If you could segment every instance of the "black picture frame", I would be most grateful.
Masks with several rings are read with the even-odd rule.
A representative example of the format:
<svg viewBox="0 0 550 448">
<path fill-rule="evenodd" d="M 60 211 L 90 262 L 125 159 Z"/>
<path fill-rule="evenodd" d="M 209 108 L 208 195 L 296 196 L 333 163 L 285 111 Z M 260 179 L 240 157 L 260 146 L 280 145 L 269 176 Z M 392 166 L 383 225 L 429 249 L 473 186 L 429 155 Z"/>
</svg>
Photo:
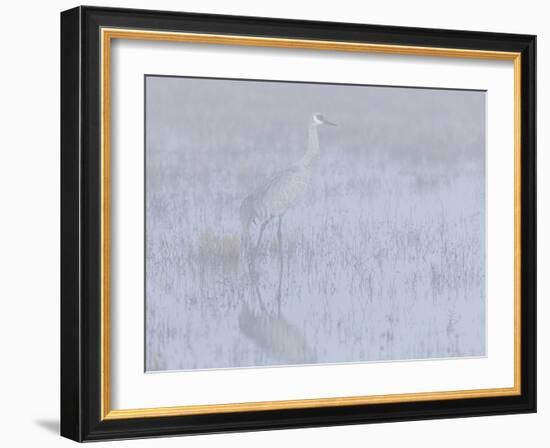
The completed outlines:
<svg viewBox="0 0 550 448">
<path fill-rule="evenodd" d="M 77 7 L 61 14 L 61 436 L 80 441 L 306 427 L 536 412 L 536 154 L 536 36 L 525 35 L 324 22 L 92 7 Z M 101 96 L 100 31 L 102 27 L 314 40 L 319 40 L 494 51 L 516 52 L 521 54 L 521 308 L 521 393 L 513 396 L 455 399 L 396 403 L 320 407 L 141 418 L 101 419 L 101 267 L 100 100 Z"/>
</svg>

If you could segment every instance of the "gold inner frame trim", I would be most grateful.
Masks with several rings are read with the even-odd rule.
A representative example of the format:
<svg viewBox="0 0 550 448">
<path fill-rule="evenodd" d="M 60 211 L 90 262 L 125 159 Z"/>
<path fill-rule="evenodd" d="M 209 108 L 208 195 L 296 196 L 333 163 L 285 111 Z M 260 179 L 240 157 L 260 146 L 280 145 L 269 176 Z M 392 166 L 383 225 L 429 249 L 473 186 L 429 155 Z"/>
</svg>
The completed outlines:
<svg viewBox="0 0 550 448">
<path fill-rule="evenodd" d="M 521 394 L 521 195 L 521 53 L 448 48 L 427 47 L 313 40 L 254 37 L 249 36 L 149 31 L 134 29 L 102 28 L 101 33 L 101 244 L 101 381 L 101 420 L 190 415 L 271 410 L 298 409 L 373 404 L 509 396 Z M 112 39 L 121 39 L 264 47 L 392 54 L 417 56 L 448 57 L 513 61 L 514 65 L 514 361 L 514 387 L 465 390 L 358 396 L 219 404 L 127 409 L 111 409 L 110 326 L 110 133 L 110 51 Z"/>
</svg>

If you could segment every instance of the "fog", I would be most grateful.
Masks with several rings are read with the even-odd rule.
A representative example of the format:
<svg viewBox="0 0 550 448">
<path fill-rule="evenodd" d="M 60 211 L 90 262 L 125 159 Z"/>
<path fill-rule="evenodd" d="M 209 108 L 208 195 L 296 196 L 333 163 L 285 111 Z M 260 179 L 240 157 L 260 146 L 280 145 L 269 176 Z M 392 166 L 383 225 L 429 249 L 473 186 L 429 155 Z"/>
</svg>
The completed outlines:
<svg viewBox="0 0 550 448">
<path fill-rule="evenodd" d="M 453 90 L 158 77 L 146 77 L 146 370 L 198 369 L 485 356 L 485 92 Z M 319 128 L 320 154 L 305 194 L 283 215 L 281 247 L 275 222 L 268 223 L 252 264 L 244 248 L 239 210 L 243 199 L 263 185 L 276 172 L 293 165 L 306 151 L 308 123 L 313 112 L 319 112 L 339 126 Z M 255 242 L 260 225 L 252 229 Z"/>
</svg>

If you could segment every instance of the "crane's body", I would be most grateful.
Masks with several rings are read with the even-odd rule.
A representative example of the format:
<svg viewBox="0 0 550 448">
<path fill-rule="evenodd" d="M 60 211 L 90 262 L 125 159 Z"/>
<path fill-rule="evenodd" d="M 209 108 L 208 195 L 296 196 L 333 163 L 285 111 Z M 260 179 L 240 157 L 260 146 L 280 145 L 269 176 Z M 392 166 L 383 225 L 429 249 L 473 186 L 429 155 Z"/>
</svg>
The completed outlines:
<svg viewBox="0 0 550 448">
<path fill-rule="evenodd" d="M 318 134 L 318 127 L 324 124 L 335 125 L 323 118 L 321 114 L 316 113 L 312 116 L 308 129 L 308 141 L 307 148 L 302 158 L 290 167 L 275 174 L 262 186 L 243 200 L 241 206 L 241 221 L 243 228 L 243 239 L 247 248 L 249 247 L 250 229 L 251 224 L 261 224 L 260 232 L 256 249 L 259 245 L 264 228 L 273 218 L 279 218 L 279 234 L 282 216 L 300 199 L 307 189 L 311 179 L 315 163 L 320 154 L 320 148 Z"/>
<path fill-rule="evenodd" d="M 249 224 L 262 223 L 268 220 L 285 214 L 300 198 L 305 192 L 309 184 L 311 176 L 311 168 L 303 169 L 295 167 L 291 167 L 274 175 L 268 182 L 255 192 L 244 199 L 241 208 L 243 224 Z"/>
</svg>

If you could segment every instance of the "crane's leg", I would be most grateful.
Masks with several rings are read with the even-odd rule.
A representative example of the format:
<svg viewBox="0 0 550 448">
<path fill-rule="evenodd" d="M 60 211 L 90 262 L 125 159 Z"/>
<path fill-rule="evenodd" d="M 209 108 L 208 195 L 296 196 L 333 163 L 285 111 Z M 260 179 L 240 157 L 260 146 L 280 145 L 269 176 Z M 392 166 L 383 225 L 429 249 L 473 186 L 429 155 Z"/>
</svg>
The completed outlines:
<svg viewBox="0 0 550 448">
<path fill-rule="evenodd" d="M 259 283 L 259 277 L 258 273 L 256 269 L 255 253 L 253 248 L 250 256 L 248 265 L 250 282 L 252 288 L 253 294 L 262 311 L 266 313 L 266 309 L 262 298 L 261 291 Z"/>
<path fill-rule="evenodd" d="M 254 293 L 257 301 L 259 305 L 262 312 L 267 312 L 267 311 L 262 298 L 261 291 L 258 280 L 259 280 L 256 272 L 251 272 L 251 281 Z"/>
<path fill-rule="evenodd" d="M 277 297 L 278 314 L 280 317 L 281 311 L 281 302 L 282 286 L 283 266 L 283 262 L 282 229 L 282 216 L 279 216 L 278 223 L 278 228 L 277 232 L 278 240 L 279 264 L 279 279 Z"/>
<path fill-rule="evenodd" d="M 265 311 L 265 307 L 261 296 L 261 292 L 259 284 L 259 275 L 257 270 L 256 261 L 256 256 L 260 246 L 262 238 L 264 232 L 266 227 L 271 220 L 271 217 L 262 223 L 258 236 L 257 242 L 255 247 L 251 249 L 251 253 L 249 259 L 249 273 L 252 286 L 261 309 Z"/>
<path fill-rule="evenodd" d="M 267 220 L 262 223 L 258 236 L 257 242 L 255 248 L 255 252 L 257 252 L 259 250 L 263 234 L 267 225 L 268 225 L 272 218 L 268 218 Z"/>
<path fill-rule="evenodd" d="M 260 229 L 255 247 L 251 249 L 251 252 L 249 258 L 249 271 L 251 274 L 251 276 L 257 277 L 256 266 L 256 258 L 261 242 L 263 234 L 267 225 L 271 220 L 270 218 L 263 222 Z"/>
</svg>

